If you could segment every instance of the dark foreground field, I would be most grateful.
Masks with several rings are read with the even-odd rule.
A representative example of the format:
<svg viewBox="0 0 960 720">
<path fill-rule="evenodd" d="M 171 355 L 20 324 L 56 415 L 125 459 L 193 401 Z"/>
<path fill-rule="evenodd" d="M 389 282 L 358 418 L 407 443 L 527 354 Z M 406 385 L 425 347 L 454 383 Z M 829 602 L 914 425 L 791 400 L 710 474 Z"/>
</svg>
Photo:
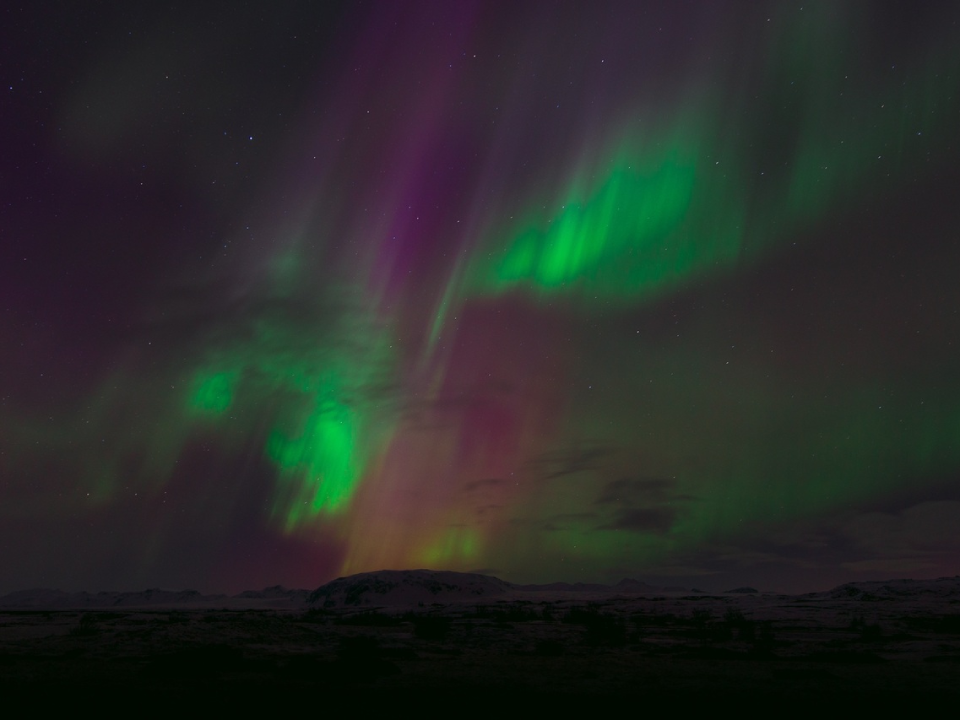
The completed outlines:
<svg viewBox="0 0 960 720">
<path fill-rule="evenodd" d="M 466 712 L 515 700 L 557 705 L 667 702 L 676 707 L 732 702 L 783 707 L 847 700 L 870 706 L 960 698 L 960 602 L 950 593 L 888 594 L 839 589 L 831 593 L 803 596 L 749 594 L 597 597 L 588 593 L 540 593 L 474 603 L 420 603 L 404 608 L 369 605 L 236 608 L 202 606 L 0 611 L 0 692 L 31 698 L 38 707 L 52 703 L 108 703 L 130 697 L 150 708 L 204 700 L 241 706 L 249 702 L 281 703 L 298 699 L 356 705 L 438 702 L 433 712 Z"/>
</svg>

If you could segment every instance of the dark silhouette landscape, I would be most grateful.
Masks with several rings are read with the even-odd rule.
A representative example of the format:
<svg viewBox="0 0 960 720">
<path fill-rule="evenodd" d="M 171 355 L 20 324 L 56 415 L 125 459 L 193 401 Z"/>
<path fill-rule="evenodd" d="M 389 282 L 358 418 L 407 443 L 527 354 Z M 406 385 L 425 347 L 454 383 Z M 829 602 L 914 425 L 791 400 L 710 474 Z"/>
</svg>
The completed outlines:
<svg viewBox="0 0 960 720">
<path fill-rule="evenodd" d="M 66 593 L 44 590 L 12 593 L 0 599 L 0 664 L 4 694 L 28 693 L 42 698 L 49 688 L 76 698 L 140 696 L 175 702 L 200 697 L 229 703 L 321 694 L 329 703 L 364 696 L 369 703 L 455 697 L 478 704 L 527 699 L 544 703 L 667 700 L 710 703 L 722 699 L 791 699 L 799 703 L 846 699 L 865 703 L 955 697 L 960 661 L 960 577 L 845 584 L 826 592 L 786 595 L 743 587 L 720 593 L 656 587 L 629 578 L 613 586 L 586 584 L 517 585 L 486 575 L 420 570 L 366 573 L 338 579 L 309 592 L 275 587 L 230 596 L 156 590 L 133 593 Z"/>
</svg>

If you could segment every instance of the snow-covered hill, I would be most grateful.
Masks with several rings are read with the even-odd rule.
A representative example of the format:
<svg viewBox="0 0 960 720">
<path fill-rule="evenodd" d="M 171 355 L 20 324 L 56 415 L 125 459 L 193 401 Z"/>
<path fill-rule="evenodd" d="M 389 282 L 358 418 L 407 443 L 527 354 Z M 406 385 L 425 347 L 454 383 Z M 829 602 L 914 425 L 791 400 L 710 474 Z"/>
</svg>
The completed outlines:
<svg viewBox="0 0 960 720">
<path fill-rule="evenodd" d="M 307 599 L 308 604 L 321 607 L 366 606 L 407 606 L 461 603 L 467 601 L 489 600 L 508 596 L 517 586 L 494 577 L 480 574 L 447 571 L 417 570 L 394 571 L 385 570 L 354 575 L 337 579 L 320 587 L 310 594 Z"/>
</svg>

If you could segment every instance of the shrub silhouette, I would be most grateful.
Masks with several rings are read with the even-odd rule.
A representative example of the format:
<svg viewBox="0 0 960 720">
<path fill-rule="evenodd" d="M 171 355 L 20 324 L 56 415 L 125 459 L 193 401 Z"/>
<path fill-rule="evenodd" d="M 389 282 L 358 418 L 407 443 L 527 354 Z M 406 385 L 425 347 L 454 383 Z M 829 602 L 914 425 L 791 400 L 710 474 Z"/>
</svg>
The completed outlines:
<svg viewBox="0 0 960 720">
<path fill-rule="evenodd" d="M 593 621 L 600 614 L 598 609 L 593 606 L 584 607 L 580 606 L 575 606 L 562 616 L 561 621 L 565 624 L 582 625 L 586 625 Z"/>
<path fill-rule="evenodd" d="M 341 638 L 337 651 L 337 656 L 339 660 L 354 661 L 361 661 L 380 658 L 380 649 L 379 644 L 375 638 L 364 636 L 356 636 L 354 637 L 345 637 Z"/>
<path fill-rule="evenodd" d="M 724 623 L 727 628 L 730 636 L 735 629 L 740 640 L 754 641 L 756 637 L 756 623 L 752 620 L 746 618 L 738 608 L 729 608 L 724 615 Z"/>
<path fill-rule="evenodd" d="M 526 622 L 544 619 L 550 619 L 551 617 L 545 608 L 540 614 L 533 608 L 521 603 L 501 603 L 495 606 L 477 605 L 474 616 L 479 619 L 490 619 L 499 623 Z"/>
<path fill-rule="evenodd" d="M 321 608 L 312 608 L 299 617 L 301 622 L 324 624 L 332 617 L 332 613 L 328 610 Z"/>
<path fill-rule="evenodd" d="M 960 633 L 960 615 L 944 615 L 937 617 L 905 617 L 900 620 L 913 629 L 928 632 L 948 634 L 956 634 Z"/>
<path fill-rule="evenodd" d="M 588 643 L 596 645 L 622 646 L 626 644 L 627 638 L 626 626 L 624 621 L 612 615 L 600 612 L 596 607 L 588 606 L 587 608 L 579 607 L 572 608 L 562 619 L 563 623 L 583 626 L 586 630 L 586 639 Z"/>
<path fill-rule="evenodd" d="M 861 641 L 868 642 L 876 642 L 882 640 L 882 630 L 878 622 L 867 623 L 862 615 L 857 615 L 852 618 L 849 625 L 850 630 L 858 632 Z"/>
<path fill-rule="evenodd" d="M 543 639 L 537 642 L 534 652 L 535 655 L 543 657 L 557 657 L 563 654 L 565 650 L 564 646 L 560 641 L 553 639 Z"/>
<path fill-rule="evenodd" d="M 712 620 L 712 614 L 707 610 L 698 608 L 693 611 L 691 616 L 691 620 L 694 625 L 702 628 Z"/>
<path fill-rule="evenodd" d="M 771 655 L 776 643 L 771 623 L 767 621 L 760 623 L 759 630 L 759 635 L 754 638 L 753 645 L 753 649 L 756 654 L 763 655 Z"/>
<path fill-rule="evenodd" d="M 155 658 L 152 664 L 152 670 L 156 675 L 170 679 L 187 680 L 213 680 L 223 672 L 233 672 L 245 669 L 246 665 L 240 650 L 223 644 L 211 644 L 209 645 L 199 645 L 183 648 L 171 654 Z"/>
<path fill-rule="evenodd" d="M 882 640 L 882 630 L 879 623 L 874 623 L 870 624 L 864 624 L 860 632 L 860 637 L 863 642 L 877 642 Z"/>
<path fill-rule="evenodd" d="M 739 608 L 728 608 L 724 614 L 724 621 L 733 625 L 736 625 L 744 621 L 744 616 L 742 612 Z"/>
<path fill-rule="evenodd" d="M 69 633 L 72 637 L 88 637 L 98 634 L 100 630 L 97 623 L 97 618 L 91 613 L 83 613 L 80 617 L 77 627 L 73 628 Z"/>
<path fill-rule="evenodd" d="M 427 616 L 422 615 L 408 617 L 414 626 L 414 633 L 417 638 L 432 641 L 441 641 L 445 640 L 449 631 L 451 623 L 449 618 L 438 616 Z"/>
<path fill-rule="evenodd" d="M 371 681 L 386 675 L 398 674 L 401 670 L 395 664 L 383 658 L 383 652 L 375 638 L 366 636 L 341 637 L 337 652 L 337 659 L 331 669 L 335 674 L 342 674 L 344 679 L 351 682 L 360 681 Z"/>
<path fill-rule="evenodd" d="M 402 621 L 397 617 L 376 611 L 368 611 L 353 615 L 339 618 L 335 623 L 339 625 L 354 626 L 385 627 L 389 627 L 399 625 Z"/>
<path fill-rule="evenodd" d="M 724 642 L 730 640 L 732 636 L 731 624 L 727 622 L 722 622 L 716 623 L 711 613 L 704 609 L 695 609 L 692 614 L 689 621 L 693 628 L 693 636 L 699 639 L 703 642 Z"/>
</svg>

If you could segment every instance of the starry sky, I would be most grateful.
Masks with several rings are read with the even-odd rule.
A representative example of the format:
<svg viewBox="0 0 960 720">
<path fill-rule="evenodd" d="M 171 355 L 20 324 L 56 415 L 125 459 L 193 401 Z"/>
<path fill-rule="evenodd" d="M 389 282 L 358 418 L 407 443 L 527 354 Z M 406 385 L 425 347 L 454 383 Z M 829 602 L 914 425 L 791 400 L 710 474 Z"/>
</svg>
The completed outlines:
<svg viewBox="0 0 960 720">
<path fill-rule="evenodd" d="M 38 586 L 91 590 L 167 587 L 229 592 L 278 584 L 311 588 L 339 575 L 385 568 L 434 568 L 488 572 L 518 582 L 643 580 L 721 590 L 739 584 L 802 592 L 856 579 L 952 575 L 960 570 L 960 6 L 950 2 L 642 2 L 595 2 L 7 3 L 0 17 L 0 592 Z"/>
</svg>

